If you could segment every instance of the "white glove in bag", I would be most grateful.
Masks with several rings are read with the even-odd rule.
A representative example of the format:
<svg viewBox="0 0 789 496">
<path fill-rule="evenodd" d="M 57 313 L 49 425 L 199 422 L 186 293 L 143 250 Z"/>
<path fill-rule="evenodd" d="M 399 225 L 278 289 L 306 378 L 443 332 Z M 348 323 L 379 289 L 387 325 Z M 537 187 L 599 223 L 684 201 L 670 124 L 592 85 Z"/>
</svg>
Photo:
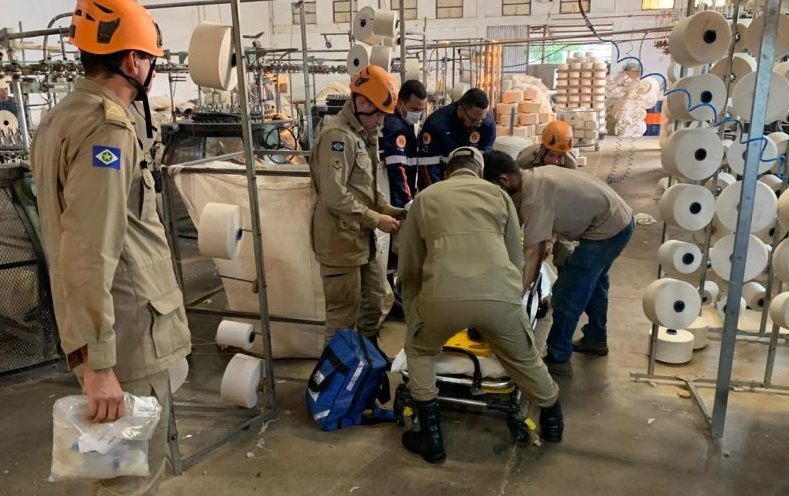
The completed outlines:
<svg viewBox="0 0 789 496">
<path fill-rule="evenodd" d="M 148 445 L 161 416 L 161 406 L 155 397 L 140 397 L 125 393 L 124 398 L 124 416 L 112 423 L 91 423 L 87 420 L 88 400 L 84 395 L 69 396 L 56 400 L 53 409 L 53 452 L 50 481 L 69 479 L 107 479 L 123 476 L 149 476 L 148 455 Z"/>
</svg>

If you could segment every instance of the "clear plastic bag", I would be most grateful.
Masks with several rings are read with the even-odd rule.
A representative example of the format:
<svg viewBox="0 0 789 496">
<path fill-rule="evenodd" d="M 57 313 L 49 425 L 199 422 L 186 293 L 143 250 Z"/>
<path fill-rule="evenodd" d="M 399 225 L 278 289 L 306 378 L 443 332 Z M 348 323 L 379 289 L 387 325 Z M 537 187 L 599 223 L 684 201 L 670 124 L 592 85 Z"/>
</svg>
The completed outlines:
<svg viewBox="0 0 789 496">
<path fill-rule="evenodd" d="M 67 396 L 56 401 L 53 408 L 53 452 L 50 481 L 69 479 L 107 479 L 123 476 L 148 476 L 149 472 L 147 455 L 148 445 L 161 416 L 161 407 L 155 397 L 140 397 L 125 393 L 124 398 L 124 416 L 112 423 L 91 423 L 87 420 L 88 400 L 84 395 Z"/>
</svg>

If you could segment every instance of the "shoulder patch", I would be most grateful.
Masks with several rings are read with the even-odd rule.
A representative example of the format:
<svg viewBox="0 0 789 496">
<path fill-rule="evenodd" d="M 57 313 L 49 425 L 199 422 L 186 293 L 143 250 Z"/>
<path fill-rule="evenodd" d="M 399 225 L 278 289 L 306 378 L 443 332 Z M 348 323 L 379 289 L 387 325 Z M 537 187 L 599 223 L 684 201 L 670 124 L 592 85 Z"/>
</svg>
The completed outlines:
<svg viewBox="0 0 789 496">
<path fill-rule="evenodd" d="M 92 163 L 94 167 L 114 169 L 115 170 L 120 170 L 121 162 L 121 150 L 118 148 L 101 145 L 94 145 L 92 149 L 92 154 L 93 158 Z"/>
<path fill-rule="evenodd" d="M 401 134 L 402 135 L 398 135 L 395 141 L 396 146 L 399 148 L 405 148 L 406 144 L 407 144 L 406 137 L 405 135 Z"/>
<path fill-rule="evenodd" d="M 469 137 L 469 141 L 471 144 L 475 144 L 479 143 L 481 137 L 479 132 L 475 130 L 471 133 Z"/>
<path fill-rule="evenodd" d="M 431 143 L 432 139 L 432 137 L 429 132 L 423 132 L 422 138 L 422 142 L 424 145 L 428 145 Z"/>
<path fill-rule="evenodd" d="M 333 151 L 341 152 L 345 150 L 345 143 L 341 141 L 333 141 L 331 146 Z"/>
</svg>

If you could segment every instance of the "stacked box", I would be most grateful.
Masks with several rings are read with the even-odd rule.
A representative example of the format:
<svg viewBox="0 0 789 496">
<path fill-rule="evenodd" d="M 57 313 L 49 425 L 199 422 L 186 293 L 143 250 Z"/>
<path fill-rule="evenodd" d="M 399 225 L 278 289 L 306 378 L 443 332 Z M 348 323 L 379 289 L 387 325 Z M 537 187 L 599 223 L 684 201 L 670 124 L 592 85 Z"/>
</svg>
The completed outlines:
<svg viewBox="0 0 789 496">
<path fill-rule="evenodd" d="M 502 96 L 502 102 L 496 105 L 495 113 L 497 126 L 497 135 L 510 135 L 510 125 L 514 123 L 512 135 L 523 137 L 535 145 L 547 123 L 555 120 L 556 116 L 549 109 L 545 109 L 540 101 L 529 99 L 523 100 L 523 96 L 538 98 L 539 96 L 535 90 L 528 89 L 524 91 L 516 90 L 505 91 Z M 517 100 L 520 96 L 521 100 Z"/>
<path fill-rule="evenodd" d="M 576 108 L 596 110 L 598 115 L 598 131 L 606 132 L 605 113 L 606 87 L 608 69 L 607 64 L 598 58 L 585 56 L 586 54 L 578 52 L 568 53 L 567 63 L 560 65 L 557 71 L 556 88 L 556 94 L 555 99 L 557 108 L 572 109 Z"/>
<path fill-rule="evenodd" d="M 500 102 L 495 105 L 495 118 L 497 126 L 497 135 L 503 136 L 511 134 L 522 138 L 532 145 L 540 142 L 542 133 L 547 123 L 557 119 L 550 104 L 550 99 L 541 82 L 535 78 L 528 76 L 513 76 L 512 79 L 503 79 Z M 528 80 L 533 78 L 533 82 Z"/>
<path fill-rule="evenodd" d="M 558 119 L 567 122 L 572 126 L 573 130 L 574 141 L 577 145 L 584 146 L 593 145 L 597 142 L 599 134 L 599 111 L 591 109 L 567 109 L 563 110 L 559 110 Z"/>
</svg>

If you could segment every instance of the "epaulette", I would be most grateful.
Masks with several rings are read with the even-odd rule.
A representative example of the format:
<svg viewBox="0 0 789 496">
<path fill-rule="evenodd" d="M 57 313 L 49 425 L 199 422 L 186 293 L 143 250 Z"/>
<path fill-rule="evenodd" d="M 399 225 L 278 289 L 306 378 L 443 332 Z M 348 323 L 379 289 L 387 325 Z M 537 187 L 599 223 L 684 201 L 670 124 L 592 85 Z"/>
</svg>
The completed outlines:
<svg viewBox="0 0 789 496">
<path fill-rule="evenodd" d="M 133 129 L 133 124 L 124 110 L 116 103 L 104 98 L 103 103 L 105 114 L 105 121 L 111 123 L 124 127 Z"/>
</svg>

